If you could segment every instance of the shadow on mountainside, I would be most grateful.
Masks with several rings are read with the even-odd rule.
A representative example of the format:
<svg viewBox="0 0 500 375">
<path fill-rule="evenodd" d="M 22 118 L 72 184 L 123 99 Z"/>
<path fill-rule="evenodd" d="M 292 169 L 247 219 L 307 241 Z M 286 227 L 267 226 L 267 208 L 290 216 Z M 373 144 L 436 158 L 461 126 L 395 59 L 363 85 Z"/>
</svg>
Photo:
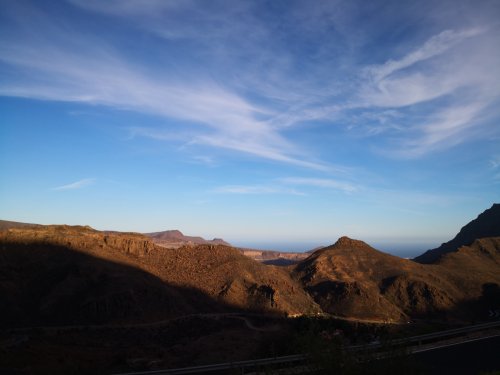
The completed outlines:
<svg viewBox="0 0 500 375">
<path fill-rule="evenodd" d="M 218 300 L 197 289 L 172 285 L 145 271 L 132 266 L 99 258 L 70 248 L 42 242 L 2 242 L 0 252 L 0 373 L 30 374 L 37 373 L 106 373 L 135 371 L 186 366 L 195 363 L 201 364 L 249 359 L 266 333 L 254 332 L 245 320 L 234 318 L 230 313 L 240 312 L 255 313 L 256 310 L 238 308 Z M 269 316 L 268 321 L 272 321 L 272 313 L 266 312 Z"/>
<path fill-rule="evenodd" d="M 466 320 L 474 322 L 477 321 L 500 320 L 500 285 L 495 283 L 486 283 L 482 285 L 482 293 L 478 298 L 466 300 L 456 306 L 452 312 L 457 316 L 459 316 Z"/>
<path fill-rule="evenodd" d="M 233 307 L 215 300 L 199 290 L 171 285 L 144 271 L 131 266 L 112 262 L 57 245 L 40 242 L 27 245 L 16 243 L 4 243 L 0 256 L 1 279 L 0 284 L 0 325 L 5 328 L 54 325 L 116 324 L 123 323 L 141 323 L 195 313 L 207 313 L 235 311 Z"/>
</svg>

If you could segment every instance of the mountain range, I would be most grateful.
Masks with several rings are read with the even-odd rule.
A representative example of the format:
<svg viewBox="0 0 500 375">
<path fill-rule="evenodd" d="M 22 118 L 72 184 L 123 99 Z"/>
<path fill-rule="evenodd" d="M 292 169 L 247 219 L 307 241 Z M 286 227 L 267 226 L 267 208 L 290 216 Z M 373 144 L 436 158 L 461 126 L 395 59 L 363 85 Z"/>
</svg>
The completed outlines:
<svg viewBox="0 0 500 375">
<path fill-rule="evenodd" d="M 494 319 L 500 311 L 500 240 L 496 219 L 500 205 L 496 204 L 461 230 L 445 251 L 431 252 L 432 258 L 403 259 L 377 250 L 362 241 L 341 236 L 334 244 L 288 259 L 275 252 L 234 248 L 217 239 L 210 241 L 173 231 L 146 234 L 98 231 L 86 226 L 42 225 L 0 221 L 0 373 L 32 374 L 59 373 L 119 373 L 259 358 L 282 354 L 294 354 L 312 331 L 317 336 L 341 333 L 344 341 L 359 340 L 365 343 L 384 332 L 398 335 L 406 332 L 427 332 L 432 325 L 446 326 Z"/>
<path fill-rule="evenodd" d="M 0 242 L 2 246 L 0 296 L 0 316 L 3 327 L 31 325 L 126 321 L 147 321 L 151 319 L 185 315 L 195 312 L 232 311 L 254 311 L 286 315 L 325 314 L 352 319 L 395 322 L 422 317 L 465 319 L 480 318 L 487 313 L 470 307 L 484 302 L 485 287 L 500 284 L 500 237 L 481 237 L 485 234 L 497 236 L 500 205 L 495 204 L 462 229 L 453 240 L 412 260 L 404 259 L 381 252 L 361 241 L 342 237 L 334 244 L 305 255 L 296 264 L 280 267 L 257 262 L 220 240 L 207 241 L 199 237 L 187 237 L 177 230 L 146 234 L 97 231 L 89 227 L 57 225 L 48 226 L 1 221 Z M 180 245 L 172 247 L 159 246 L 163 241 Z"/>
</svg>

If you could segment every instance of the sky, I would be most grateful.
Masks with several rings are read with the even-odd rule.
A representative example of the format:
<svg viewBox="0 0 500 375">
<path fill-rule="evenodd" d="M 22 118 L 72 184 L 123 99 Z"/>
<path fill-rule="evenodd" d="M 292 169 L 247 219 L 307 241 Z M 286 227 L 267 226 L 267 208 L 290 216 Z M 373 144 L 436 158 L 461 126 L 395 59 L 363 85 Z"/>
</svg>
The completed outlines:
<svg viewBox="0 0 500 375">
<path fill-rule="evenodd" d="M 89 225 L 97 229 L 145 232 L 178 229 L 189 235 L 223 238 L 235 245 L 297 250 L 334 243 L 343 234 L 394 252 L 407 246 L 436 246 L 452 238 L 461 227 L 500 199 L 500 1 L 470 1 L 268 1 L 120 0 L 0 1 L 0 218 L 21 222 Z"/>
</svg>

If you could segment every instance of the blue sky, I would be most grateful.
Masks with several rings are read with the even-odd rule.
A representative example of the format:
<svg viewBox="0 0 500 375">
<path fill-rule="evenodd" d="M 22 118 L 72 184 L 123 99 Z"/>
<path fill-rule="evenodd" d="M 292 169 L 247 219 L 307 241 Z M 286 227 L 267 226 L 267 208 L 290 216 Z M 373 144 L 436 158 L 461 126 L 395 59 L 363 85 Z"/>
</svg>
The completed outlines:
<svg viewBox="0 0 500 375">
<path fill-rule="evenodd" d="M 146 232 L 178 228 L 186 234 L 221 237 L 237 245 L 255 244 L 293 249 L 331 243 L 343 234 L 388 248 L 400 244 L 438 244 L 451 238 L 461 227 L 500 199 L 500 9 L 499 1 L 188 1 L 130 0 L 0 1 L 0 215 L 3 219 L 41 223 L 89 224 L 95 228 Z"/>
</svg>

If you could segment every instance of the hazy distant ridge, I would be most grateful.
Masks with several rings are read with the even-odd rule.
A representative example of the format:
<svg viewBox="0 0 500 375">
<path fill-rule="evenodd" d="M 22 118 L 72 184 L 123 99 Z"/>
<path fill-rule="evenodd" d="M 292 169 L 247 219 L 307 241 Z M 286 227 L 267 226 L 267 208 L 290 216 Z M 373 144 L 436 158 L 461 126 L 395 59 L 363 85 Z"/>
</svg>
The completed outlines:
<svg viewBox="0 0 500 375">
<path fill-rule="evenodd" d="M 152 239 L 155 243 L 162 246 L 171 247 L 178 247 L 183 245 L 196 244 L 205 244 L 222 245 L 231 246 L 229 243 L 219 238 L 215 238 L 211 240 L 205 240 L 204 238 L 197 236 L 188 236 L 184 235 L 181 231 L 177 230 L 166 230 L 166 231 L 147 233 L 143 234 Z"/>
</svg>

